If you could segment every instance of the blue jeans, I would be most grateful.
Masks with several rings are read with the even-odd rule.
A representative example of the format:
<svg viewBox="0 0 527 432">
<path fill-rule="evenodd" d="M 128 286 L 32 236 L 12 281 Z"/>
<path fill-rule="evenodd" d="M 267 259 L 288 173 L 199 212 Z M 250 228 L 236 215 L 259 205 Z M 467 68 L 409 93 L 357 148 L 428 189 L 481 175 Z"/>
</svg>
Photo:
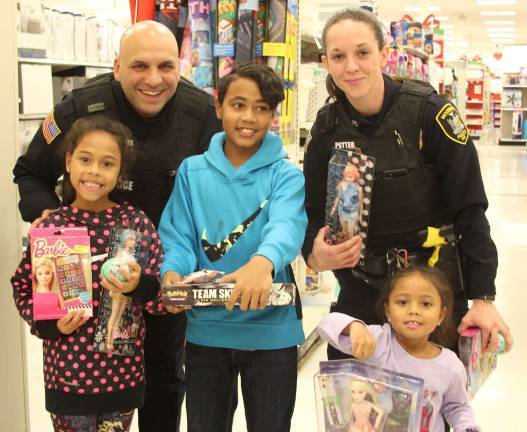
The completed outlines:
<svg viewBox="0 0 527 432">
<path fill-rule="evenodd" d="M 209 347 L 187 343 L 185 364 L 187 397 L 186 401 L 188 432 L 231 432 L 234 413 L 237 405 L 238 374 L 241 376 L 241 386 L 248 432 L 286 432 L 290 430 L 296 395 L 297 375 L 297 347 L 271 350 L 256 350 L 250 351 Z"/>
</svg>

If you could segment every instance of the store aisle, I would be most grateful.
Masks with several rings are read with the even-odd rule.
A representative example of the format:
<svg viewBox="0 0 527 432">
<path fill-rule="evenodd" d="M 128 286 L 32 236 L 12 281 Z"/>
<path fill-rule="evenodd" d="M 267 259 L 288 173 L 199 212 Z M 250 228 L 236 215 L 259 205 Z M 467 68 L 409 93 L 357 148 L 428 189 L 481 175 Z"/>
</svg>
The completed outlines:
<svg viewBox="0 0 527 432">
<path fill-rule="evenodd" d="M 479 144 L 478 148 L 486 189 L 490 204 L 487 214 L 491 225 L 493 238 L 497 244 L 500 260 L 497 282 L 498 297 L 496 302 L 497 306 L 506 319 L 515 337 L 515 346 L 512 352 L 499 358 L 498 368 L 472 402 L 478 422 L 485 432 L 525 430 L 524 403 L 524 395 L 527 388 L 527 377 L 524 372 L 525 358 L 527 354 L 527 326 L 522 318 L 527 302 L 527 275 L 525 264 L 527 260 L 527 147 L 509 147 Z M 292 432 L 317 432 L 317 425 L 314 395 L 313 376 L 317 369 L 319 360 L 325 359 L 325 345 L 320 342 L 300 365 L 297 398 L 292 427 Z M 235 418 L 234 431 L 241 432 L 246 430 L 241 400 Z M 182 431 L 186 430 L 186 426 L 182 425 Z"/>
</svg>

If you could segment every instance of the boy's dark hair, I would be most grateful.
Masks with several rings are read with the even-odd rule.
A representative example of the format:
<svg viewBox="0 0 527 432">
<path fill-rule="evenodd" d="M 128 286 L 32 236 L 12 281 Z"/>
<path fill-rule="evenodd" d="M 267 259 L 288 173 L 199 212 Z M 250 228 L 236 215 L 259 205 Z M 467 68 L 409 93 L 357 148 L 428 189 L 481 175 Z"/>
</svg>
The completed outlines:
<svg viewBox="0 0 527 432">
<path fill-rule="evenodd" d="M 72 154 L 84 136 L 91 132 L 98 131 L 106 132 L 114 137 L 118 145 L 121 156 L 121 162 L 119 178 L 126 175 L 129 169 L 134 163 L 136 154 L 133 147 L 132 134 L 130 130 L 121 123 L 110 118 L 100 115 L 94 115 L 81 118 L 75 121 L 72 126 L 66 134 L 64 139 L 58 149 L 60 156 L 65 160 L 66 154 Z M 64 202 L 69 203 L 73 202 L 76 196 L 76 192 L 72 185 L 68 174 L 65 172 L 62 184 L 62 198 Z"/>
<path fill-rule="evenodd" d="M 457 334 L 453 321 L 453 306 L 454 302 L 452 290 L 450 287 L 447 279 L 443 272 L 437 269 L 422 265 L 410 266 L 397 273 L 390 279 L 386 283 L 382 291 L 377 305 L 379 316 L 386 322 L 385 305 L 388 305 L 390 293 L 401 279 L 418 274 L 424 279 L 432 284 L 437 290 L 441 300 L 441 309 L 446 308 L 446 313 L 441 325 L 436 328 L 431 334 L 429 338 L 430 341 L 445 347 L 450 347 L 456 342 Z"/>
<path fill-rule="evenodd" d="M 231 73 L 221 78 L 218 85 L 218 103 L 222 105 L 229 87 L 231 83 L 240 78 L 246 78 L 255 81 L 258 86 L 264 100 L 273 111 L 284 98 L 284 90 L 282 82 L 279 76 L 275 73 L 273 69 L 266 65 L 254 62 L 248 62 L 250 63 L 236 64 Z"/>
<path fill-rule="evenodd" d="M 369 26 L 373 32 L 378 47 L 380 51 L 383 49 L 385 42 L 383 28 L 376 16 L 368 10 L 361 8 L 349 8 L 338 11 L 327 20 L 324 26 L 322 34 L 322 42 L 324 53 L 326 55 L 327 41 L 327 35 L 332 26 L 342 21 L 349 20 L 363 23 Z M 326 87 L 330 97 L 336 100 L 338 96 L 343 96 L 343 92 L 337 87 L 330 74 L 328 74 L 326 78 Z"/>
</svg>

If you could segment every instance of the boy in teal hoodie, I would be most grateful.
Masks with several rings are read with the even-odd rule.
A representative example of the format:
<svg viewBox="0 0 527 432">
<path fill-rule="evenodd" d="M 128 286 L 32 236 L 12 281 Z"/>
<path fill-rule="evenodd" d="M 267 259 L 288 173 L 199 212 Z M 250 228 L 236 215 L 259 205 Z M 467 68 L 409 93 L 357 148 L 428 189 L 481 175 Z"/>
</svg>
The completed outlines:
<svg viewBox="0 0 527 432">
<path fill-rule="evenodd" d="M 222 120 L 224 132 L 214 135 L 207 153 L 186 159 L 179 168 L 174 189 L 162 216 L 159 231 L 165 251 L 165 260 L 161 268 L 163 284 L 173 284 L 189 273 L 201 269 L 219 270 L 227 273 L 221 281 L 235 281 L 235 287 L 226 307 L 198 307 L 187 311 L 186 375 L 188 431 L 211 432 L 230 430 L 237 401 L 237 381 L 240 374 L 248 431 L 289 431 L 295 402 L 297 370 L 297 347 L 304 339 L 301 322 L 294 305 L 266 307 L 272 282 L 291 282 L 288 266 L 295 258 L 303 242 L 307 222 L 304 207 L 304 181 L 302 173 L 288 160 L 280 138 L 268 130 L 278 104 L 285 98 L 281 80 L 268 66 L 251 63 L 240 66 L 219 82 L 216 115 Z"/>
</svg>

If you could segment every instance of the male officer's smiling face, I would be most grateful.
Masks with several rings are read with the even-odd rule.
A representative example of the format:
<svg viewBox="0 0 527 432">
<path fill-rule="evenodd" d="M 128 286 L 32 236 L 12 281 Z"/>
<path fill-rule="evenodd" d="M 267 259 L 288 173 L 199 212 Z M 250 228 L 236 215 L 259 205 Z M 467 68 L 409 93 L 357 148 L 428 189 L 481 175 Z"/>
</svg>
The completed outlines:
<svg viewBox="0 0 527 432">
<path fill-rule="evenodd" d="M 153 117 L 159 113 L 174 94 L 179 80 L 179 64 L 177 43 L 171 32 L 159 23 L 146 21 L 138 23 L 127 32 L 121 40 L 120 53 L 114 64 L 114 76 L 120 82 L 127 99 L 138 113 L 144 118 Z"/>
</svg>

